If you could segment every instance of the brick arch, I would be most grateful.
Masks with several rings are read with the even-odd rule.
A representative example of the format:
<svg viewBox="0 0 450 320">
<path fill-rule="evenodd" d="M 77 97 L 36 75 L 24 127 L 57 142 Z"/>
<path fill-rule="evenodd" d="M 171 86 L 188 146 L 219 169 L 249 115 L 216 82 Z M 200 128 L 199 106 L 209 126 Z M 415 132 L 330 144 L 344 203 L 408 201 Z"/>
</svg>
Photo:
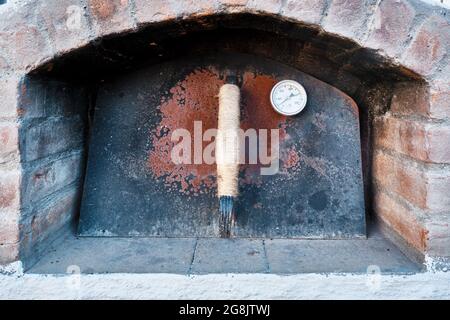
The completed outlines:
<svg viewBox="0 0 450 320">
<path fill-rule="evenodd" d="M 353 1 L 234 0 L 224 1 L 154 1 L 151 5 L 145 0 L 51 0 L 35 3 L 26 0 L 19 5 L 11 4 L 0 6 L 0 14 L 5 18 L 0 21 L 0 91 L 3 99 L 0 111 L 1 124 L 0 155 L 2 175 L 0 189 L 5 196 L 0 198 L 0 263 L 29 258 L 49 232 L 56 232 L 51 227 L 58 218 L 58 210 L 67 210 L 65 206 L 45 208 L 51 214 L 41 217 L 27 211 L 34 199 L 30 199 L 29 193 L 36 185 L 30 182 L 35 177 L 55 169 L 52 165 L 64 165 L 70 168 L 79 168 L 75 153 L 66 162 L 57 163 L 53 157 L 48 164 L 27 154 L 27 138 L 33 132 L 42 132 L 43 127 L 34 127 L 37 120 L 29 120 L 27 113 L 30 109 L 30 83 L 27 75 L 53 69 L 58 62 L 87 50 L 99 43 L 119 41 L 120 37 L 137 35 L 156 26 L 164 27 L 177 24 L 188 27 L 191 21 L 208 29 L 208 23 L 216 17 L 255 17 L 281 23 L 286 27 L 311 32 L 311 42 L 306 41 L 302 53 L 311 55 L 329 55 L 333 65 L 326 71 L 317 71 L 319 64 L 305 70 L 308 60 L 299 67 L 305 71 L 340 88 L 356 99 L 367 111 L 367 143 L 371 153 L 366 155 L 368 190 L 374 215 L 408 245 L 429 256 L 449 256 L 450 241 L 448 221 L 449 197 L 445 194 L 450 187 L 450 126 L 448 122 L 450 111 L 448 106 L 450 70 L 447 57 L 450 41 L 448 10 L 411 0 Z M 77 201 L 77 192 L 72 193 L 63 186 L 58 198 L 72 208 Z M 376 76 L 368 83 L 360 84 L 368 74 Z M 62 130 L 71 130 L 70 124 L 63 121 Z M 65 84 L 56 81 L 52 90 Z M 324 59 L 312 60 L 323 65 Z M 71 104 L 69 94 L 64 103 Z M 337 44 L 330 48 L 327 43 Z"/>
<path fill-rule="evenodd" d="M 403 0 L 399 1 L 386 0 L 376 4 L 372 1 L 335 1 L 321 0 L 307 1 L 279 0 L 263 1 L 251 0 L 153 1 L 151 6 L 144 0 L 68 0 L 58 1 L 54 0 L 35 4 L 31 1 L 3 6 L 2 41 L 15 41 L 15 45 L 2 54 L 3 66 L 25 71 L 35 68 L 43 63 L 68 52 L 75 50 L 101 38 L 130 32 L 134 32 L 153 24 L 197 18 L 214 15 L 224 15 L 244 13 L 271 17 L 315 28 L 321 33 L 327 33 L 342 39 L 350 40 L 369 50 L 375 50 L 382 56 L 429 79 L 433 71 L 441 75 L 443 70 L 438 66 L 445 54 L 446 43 L 448 36 L 442 31 L 448 29 L 448 22 L 443 9 L 429 6 L 420 2 Z M 431 39 L 424 39 L 432 33 Z"/>
</svg>

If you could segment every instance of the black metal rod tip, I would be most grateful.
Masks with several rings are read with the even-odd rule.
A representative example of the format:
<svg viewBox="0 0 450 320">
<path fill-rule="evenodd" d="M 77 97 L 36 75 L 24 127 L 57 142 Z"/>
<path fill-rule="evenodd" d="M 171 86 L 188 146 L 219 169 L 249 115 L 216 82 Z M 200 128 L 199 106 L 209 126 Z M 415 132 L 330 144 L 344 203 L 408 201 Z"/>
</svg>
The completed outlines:
<svg viewBox="0 0 450 320">
<path fill-rule="evenodd" d="M 231 236 L 232 227 L 234 223 L 234 197 L 230 196 L 220 196 L 219 199 L 219 211 L 220 215 L 219 220 L 219 226 L 220 236 L 223 238 L 230 238 Z"/>
</svg>

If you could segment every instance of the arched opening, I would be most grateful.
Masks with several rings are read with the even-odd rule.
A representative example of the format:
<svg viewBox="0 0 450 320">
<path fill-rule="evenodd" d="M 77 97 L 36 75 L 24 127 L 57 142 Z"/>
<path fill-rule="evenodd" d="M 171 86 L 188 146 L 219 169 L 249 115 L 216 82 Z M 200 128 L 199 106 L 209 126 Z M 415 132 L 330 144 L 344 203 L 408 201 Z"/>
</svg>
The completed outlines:
<svg viewBox="0 0 450 320">
<path fill-rule="evenodd" d="M 317 27 L 266 16 L 246 14 L 206 16 L 188 20 L 170 21 L 149 26 L 142 30 L 95 40 L 87 46 L 68 53 L 49 62 L 30 73 L 23 84 L 25 94 L 21 100 L 23 112 L 36 114 L 22 124 L 21 130 L 29 132 L 30 141 L 34 139 L 43 143 L 30 146 L 30 154 L 37 155 L 27 159 L 33 168 L 32 173 L 24 182 L 29 190 L 37 189 L 29 196 L 39 198 L 36 202 L 32 197 L 23 201 L 36 204 L 25 220 L 23 233 L 30 234 L 34 224 L 55 230 L 54 236 L 76 224 L 78 220 L 78 208 L 85 176 L 85 165 L 99 90 L 103 85 L 134 71 L 190 57 L 200 58 L 220 54 L 246 54 L 277 62 L 318 79 L 342 91 L 354 100 L 359 107 L 359 119 L 366 214 L 371 218 L 371 159 L 373 154 L 372 129 L 374 118 L 388 109 L 394 88 L 407 82 L 418 86 L 422 83 L 419 76 L 385 59 L 373 51 L 361 47 L 355 42 L 325 33 Z M 48 223 L 36 223 L 36 218 L 45 208 L 50 196 L 68 204 L 62 215 L 52 220 L 52 216 L 46 216 Z M 30 239 L 30 249 L 49 240 L 44 239 Z M 51 184 L 47 186 L 48 176 L 66 185 Z M 28 130 L 32 126 L 39 129 Z"/>
</svg>

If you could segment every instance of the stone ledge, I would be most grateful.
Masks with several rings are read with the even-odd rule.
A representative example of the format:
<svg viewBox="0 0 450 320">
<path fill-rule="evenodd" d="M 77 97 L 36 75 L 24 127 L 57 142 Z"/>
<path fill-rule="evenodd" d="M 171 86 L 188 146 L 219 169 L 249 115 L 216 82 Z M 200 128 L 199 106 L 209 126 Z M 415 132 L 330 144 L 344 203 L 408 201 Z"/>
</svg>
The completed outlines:
<svg viewBox="0 0 450 320">
<path fill-rule="evenodd" d="M 327 273 L 367 273 L 367 267 L 375 265 L 382 274 L 407 274 L 419 272 L 422 266 L 412 262 L 390 242 L 375 229 L 370 231 L 369 239 L 335 240 L 280 239 L 246 239 L 242 238 L 230 239 L 202 238 L 101 238 L 69 236 L 52 244 L 40 261 L 26 272 L 36 274 L 65 274 L 70 266 L 75 266 L 83 273 L 171 273 L 189 275 L 215 273 L 260 273 L 289 274 L 322 272 Z"/>
</svg>

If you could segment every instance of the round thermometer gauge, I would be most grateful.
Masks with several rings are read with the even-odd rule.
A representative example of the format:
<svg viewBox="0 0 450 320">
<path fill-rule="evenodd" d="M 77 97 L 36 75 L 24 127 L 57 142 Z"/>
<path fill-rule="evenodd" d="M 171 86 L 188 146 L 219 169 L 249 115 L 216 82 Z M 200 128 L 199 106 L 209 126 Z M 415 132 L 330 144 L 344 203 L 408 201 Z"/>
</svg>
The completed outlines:
<svg viewBox="0 0 450 320">
<path fill-rule="evenodd" d="M 271 103 L 275 111 L 283 115 L 290 116 L 295 115 L 301 112 L 304 108 L 306 104 L 307 100 L 307 95 L 305 90 L 303 86 L 297 82 L 292 80 L 283 80 L 274 85 L 271 91 L 270 97 Z"/>
</svg>

